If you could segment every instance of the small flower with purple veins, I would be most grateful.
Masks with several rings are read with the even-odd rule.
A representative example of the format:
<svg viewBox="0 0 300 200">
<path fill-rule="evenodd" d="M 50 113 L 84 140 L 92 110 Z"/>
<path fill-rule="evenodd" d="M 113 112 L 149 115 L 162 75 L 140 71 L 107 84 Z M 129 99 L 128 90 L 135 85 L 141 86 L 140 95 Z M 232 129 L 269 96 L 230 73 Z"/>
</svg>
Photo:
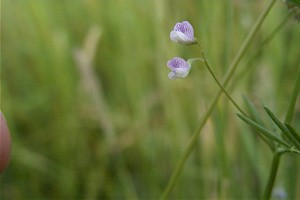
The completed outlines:
<svg viewBox="0 0 300 200">
<path fill-rule="evenodd" d="M 192 26 L 188 21 L 184 21 L 181 23 L 176 23 L 176 25 L 174 27 L 173 31 L 170 32 L 170 38 L 173 42 L 177 42 L 178 43 L 187 45 L 194 44 L 196 43 L 196 39 L 194 37 L 194 31 Z"/>
<path fill-rule="evenodd" d="M 190 64 L 183 59 L 179 57 L 174 57 L 174 58 L 170 60 L 167 62 L 167 66 L 173 71 L 169 73 L 168 76 L 170 79 L 183 78 L 185 78 L 189 73 L 191 66 Z"/>
</svg>

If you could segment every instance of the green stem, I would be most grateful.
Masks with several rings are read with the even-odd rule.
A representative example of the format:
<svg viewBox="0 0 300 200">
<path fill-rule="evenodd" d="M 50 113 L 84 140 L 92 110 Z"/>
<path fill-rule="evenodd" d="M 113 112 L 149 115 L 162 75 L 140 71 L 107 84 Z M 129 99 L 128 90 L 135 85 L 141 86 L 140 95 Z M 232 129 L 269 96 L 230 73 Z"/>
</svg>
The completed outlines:
<svg viewBox="0 0 300 200">
<path fill-rule="evenodd" d="M 276 176 L 280 162 L 280 156 L 285 153 L 294 153 L 299 154 L 300 152 L 294 149 L 286 149 L 282 150 L 278 150 L 275 154 L 273 158 L 273 160 L 271 170 L 269 176 L 268 182 L 263 195 L 263 199 L 266 200 L 270 199 L 272 191 L 275 181 Z"/>
<path fill-rule="evenodd" d="M 270 199 L 271 195 L 272 189 L 274 185 L 275 180 L 278 169 L 278 168 L 280 161 L 280 157 L 281 153 L 279 152 L 277 152 L 274 156 L 273 158 L 271 171 L 270 172 L 269 177 L 266 188 L 265 187 L 265 191 L 263 195 L 263 199 L 268 200 L 266 199 Z"/>
<path fill-rule="evenodd" d="M 286 153 L 293 153 L 299 155 L 300 155 L 300 151 L 296 149 L 293 147 L 292 148 L 279 150 L 278 151 L 279 154 L 282 155 Z"/>
<path fill-rule="evenodd" d="M 192 136 L 184 153 L 182 158 L 179 161 L 169 180 L 168 184 L 163 193 L 160 199 L 166 199 L 169 194 L 173 188 L 182 170 L 185 163 L 197 142 L 198 137 L 199 139 L 200 132 L 204 126 L 206 122 L 210 116 L 215 107 L 218 100 L 222 93 L 222 90 L 220 89 L 212 101 L 209 107 Z M 237 67 L 246 51 L 249 47 L 252 40 L 260 28 L 263 22 L 270 11 L 276 0 L 271 0 L 270 4 L 268 6 L 263 12 L 247 36 L 239 50 L 235 58 L 230 66 L 228 73 L 225 76 L 224 80 L 222 84 L 224 88 L 226 87 L 233 75 Z"/>
<path fill-rule="evenodd" d="M 285 117 L 285 123 L 286 123 L 290 124 L 292 120 L 294 113 L 297 97 L 300 90 L 300 61 L 299 63 L 298 70 L 296 79 L 292 94 L 292 95 L 288 109 L 287 113 Z"/>
<path fill-rule="evenodd" d="M 224 93 L 233 104 L 243 115 L 248 116 L 245 113 L 238 105 L 234 100 L 228 93 L 224 88 L 221 83 L 220 83 L 215 75 L 212 70 L 205 55 L 204 51 L 202 47 L 198 41 L 197 43 L 199 47 L 200 47 L 201 51 L 204 61 L 205 64 L 208 70 L 218 85 Z"/>
</svg>

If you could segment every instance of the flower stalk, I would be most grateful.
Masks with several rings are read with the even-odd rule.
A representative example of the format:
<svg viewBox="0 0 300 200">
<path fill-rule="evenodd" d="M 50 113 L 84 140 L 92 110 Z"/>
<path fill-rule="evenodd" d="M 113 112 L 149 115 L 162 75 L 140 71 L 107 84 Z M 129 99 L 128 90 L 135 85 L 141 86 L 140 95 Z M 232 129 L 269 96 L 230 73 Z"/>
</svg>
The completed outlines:
<svg viewBox="0 0 300 200">
<path fill-rule="evenodd" d="M 207 59 L 203 49 L 199 41 L 197 41 L 197 45 L 200 47 L 204 62 L 208 70 L 220 88 L 223 92 L 233 104 L 243 115 L 248 116 L 245 113 L 238 105 L 235 101 L 229 94 L 222 85 L 217 78 L 213 72 Z"/>
</svg>

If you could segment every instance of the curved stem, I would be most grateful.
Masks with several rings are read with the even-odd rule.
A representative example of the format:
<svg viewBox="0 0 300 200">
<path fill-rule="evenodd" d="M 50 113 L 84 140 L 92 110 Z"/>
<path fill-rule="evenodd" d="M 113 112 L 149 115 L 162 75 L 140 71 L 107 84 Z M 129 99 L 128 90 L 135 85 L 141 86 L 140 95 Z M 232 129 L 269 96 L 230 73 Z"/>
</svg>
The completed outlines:
<svg viewBox="0 0 300 200">
<path fill-rule="evenodd" d="M 224 88 L 220 82 L 219 82 L 217 78 L 214 74 L 210 66 L 206 57 L 203 49 L 201 45 L 200 46 L 200 42 L 197 42 L 198 46 L 200 47 L 204 62 L 208 70 L 216 82 L 223 92 L 233 104 L 243 115 L 248 116 L 245 113 L 238 105 L 235 101 L 228 93 Z"/>
<path fill-rule="evenodd" d="M 213 99 L 209 107 L 192 136 L 184 153 L 182 157 L 179 161 L 169 180 L 168 184 L 163 193 L 160 199 L 166 199 L 169 194 L 173 188 L 182 170 L 185 163 L 192 151 L 197 142 L 202 129 L 203 128 L 215 107 L 222 93 L 221 88 Z M 256 34 L 260 28 L 263 22 L 273 6 L 276 0 L 271 0 L 270 4 L 267 7 L 263 12 L 250 31 L 239 50 L 235 58 L 230 66 L 228 73 L 226 73 L 224 81 L 222 83 L 223 87 L 227 86 L 237 68 L 237 67 L 246 51 L 249 47 L 251 42 Z"/>
</svg>

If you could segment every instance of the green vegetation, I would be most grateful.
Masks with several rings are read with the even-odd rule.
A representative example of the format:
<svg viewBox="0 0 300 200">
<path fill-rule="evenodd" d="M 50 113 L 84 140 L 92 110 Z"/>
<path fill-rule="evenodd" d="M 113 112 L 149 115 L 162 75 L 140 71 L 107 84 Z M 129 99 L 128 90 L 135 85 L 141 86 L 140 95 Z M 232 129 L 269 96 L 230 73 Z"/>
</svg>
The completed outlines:
<svg viewBox="0 0 300 200">
<path fill-rule="evenodd" d="M 1 111 L 5 114 L 12 137 L 12 155 L 9 167 L 1 174 L 0 199 L 158 199 L 162 194 L 177 164 L 182 157 L 195 130 L 219 88 L 202 62 L 195 62 L 187 79 L 168 80 L 167 61 L 176 55 L 186 59 L 202 56 L 197 46 L 181 46 L 170 41 L 169 34 L 177 21 L 188 20 L 194 27 L 195 35 L 200 41 L 216 77 L 222 80 L 247 34 L 269 1 L 195 0 L 185 1 L 171 0 L 3 0 L 1 12 Z M 207 122 L 170 195 L 169 199 L 257 199 L 261 197 L 267 184 L 272 162 L 279 160 L 279 156 L 274 158 L 269 147 L 274 148 L 272 141 L 266 144 L 259 134 L 235 114 L 239 112 L 231 103 L 226 96 L 222 95 Z M 279 133 L 274 138 L 281 142 L 279 127 L 272 120 L 285 127 L 286 132 L 297 138 L 300 128 L 300 98 L 295 96 L 294 86 L 300 61 L 300 26 L 288 12 L 287 6 L 278 0 L 252 42 L 227 88 L 231 96 L 242 108 L 251 114 L 247 117 L 239 116 L 250 124 L 259 124 L 265 134 Z M 274 185 L 274 191 L 284 190 L 286 200 L 300 198 L 299 155 L 287 154 L 282 156 Z M 296 107 L 289 105 L 291 97 Z"/>
</svg>

